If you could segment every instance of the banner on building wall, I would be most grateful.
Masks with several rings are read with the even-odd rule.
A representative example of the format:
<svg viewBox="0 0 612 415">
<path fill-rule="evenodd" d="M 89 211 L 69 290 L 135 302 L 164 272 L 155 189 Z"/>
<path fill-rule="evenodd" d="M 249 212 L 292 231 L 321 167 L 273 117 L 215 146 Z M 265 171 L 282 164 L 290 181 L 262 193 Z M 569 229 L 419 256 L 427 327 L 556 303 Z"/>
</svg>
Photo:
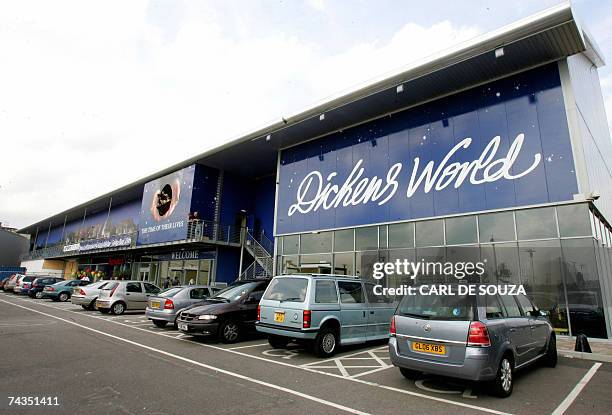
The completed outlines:
<svg viewBox="0 0 612 415">
<path fill-rule="evenodd" d="M 578 188 L 557 65 L 549 65 L 449 97 L 282 151 L 279 180 L 276 233 L 281 234 L 414 219 L 567 200 L 572 200 Z"/>
<path fill-rule="evenodd" d="M 140 215 L 138 245 L 166 242 L 186 239 L 196 164 L 185 168 L 145 184 L 143 194 Z"/>
</svg>

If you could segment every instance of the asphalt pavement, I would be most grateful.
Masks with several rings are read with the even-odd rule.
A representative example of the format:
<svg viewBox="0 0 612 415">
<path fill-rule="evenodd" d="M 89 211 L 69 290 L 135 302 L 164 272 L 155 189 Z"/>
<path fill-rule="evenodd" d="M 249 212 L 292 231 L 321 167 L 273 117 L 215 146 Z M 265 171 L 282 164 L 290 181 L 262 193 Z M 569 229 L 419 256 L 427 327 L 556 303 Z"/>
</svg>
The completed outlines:
<svg viewBox="0 0 612 415">
<path fill-rule="evenodd" d="M 0 413 L 31 414 L 95 413 L 156 414 L 202 413 L 215 414 L 321 414 L 352 413 L 383 414 L 411 413 L 436 414 L 508 413 L 523 414 L 609 414 L 612 402 L 609 386 L 612 382 L 612 364 L 560 357 L 558 366 L 553 369 L 536 366 L 517 372 L 513 395 L 505 400 L 490 396 L 483 385 L 427 376 L 411 381 L 407 380 L 390 364 L 385 342 L 343 349 L 333 359 L 320 359 L 295 344 L 286 349 L 272 349 L 263 338 L 253 336 L 233 345 L 220 344 L 213 339 L 195 339 L 168 328 L 155 328 L 140 312 L 114 316 L 84 310 L 71 304 L 40 300 L 0 293 L 0 335 L 2 350 L 0 361 Z M 16 397 L 57 397 L 57 405 L 25 405 L 15 403 L 28 401 Z"/>
</svg>

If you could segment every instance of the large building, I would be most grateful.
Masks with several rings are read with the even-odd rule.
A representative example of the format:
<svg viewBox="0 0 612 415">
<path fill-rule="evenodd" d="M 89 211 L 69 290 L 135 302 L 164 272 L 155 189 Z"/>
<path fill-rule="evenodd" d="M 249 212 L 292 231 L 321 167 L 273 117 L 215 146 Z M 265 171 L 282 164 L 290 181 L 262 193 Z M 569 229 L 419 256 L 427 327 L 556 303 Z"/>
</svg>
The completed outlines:
<svg viewBox="0 0 612 415">
<path fill-rule="evenodd" d="M 612 337 L 612 233 L 612 149 L 597 69 L 605 63 L 592 38 L 579 24 L 569 4 L 562 4 L 426 59 L 385 78 L 297 114 L 281 117 L 279 121 L 227 144 L 20 230 L 31 235 L 30 250 L 23 262 L 43 259 L 61 262 L 66 275 L 94 269 L 109 277 L 143 279 L 159 283 L 167 277 L 196 282 L 230 282 L 238 278 L 296 272 L 343 273 L 371 277 L 374 262 L 408 259 L 412 261 L 480 261 L 487 265 L 480 281 L 523 284 L 542 309 L 547 310 L 559 334 L 608 338 Z"/>
</svg>

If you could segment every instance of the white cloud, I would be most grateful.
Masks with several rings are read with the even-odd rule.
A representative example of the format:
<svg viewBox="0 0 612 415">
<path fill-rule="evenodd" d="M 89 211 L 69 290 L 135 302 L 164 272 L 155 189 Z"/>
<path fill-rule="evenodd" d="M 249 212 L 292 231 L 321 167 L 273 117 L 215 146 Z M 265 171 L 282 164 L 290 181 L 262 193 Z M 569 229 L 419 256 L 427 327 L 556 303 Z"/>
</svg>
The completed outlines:
<svg viewBox="0 0 612 415">
<path fill-rule="evenodd" d="M 294 35 L 277 32 L 272 35 L 257 34 L 257 21 L 241 21 L 248 36 L 229 36 L 220 15 L 208 5 L 192 5 L 176 14 L 173 22 L 165 22 L 143 1 L 97 3 L 76 1 L 68 3 L 46 2 L 37 3 L 11 2 L 0 5 L 0 40 L 2 76 L 0 80 L 0 151 L 4 157 L 0 166 L 0 221 L 7 221 L 15 226 L 23 226 L 106 192 L 222 143 L 238 135 L 347 88 L 478 34 L 476 27 L 458 27 L 447 21 L 424 27 L 411 23 L 405 25 L 389 40 L 379 39 L 353 45 L 345 51 L 331 55 L 323 53 L 321 48 Z"/>
<path fill-rule="evenodd" d="M 314 9 L 319 11 L 323 11 L 326 9 L 326 5 L 325 0 L 307 0 L 307 4 Z"/>
</svg>

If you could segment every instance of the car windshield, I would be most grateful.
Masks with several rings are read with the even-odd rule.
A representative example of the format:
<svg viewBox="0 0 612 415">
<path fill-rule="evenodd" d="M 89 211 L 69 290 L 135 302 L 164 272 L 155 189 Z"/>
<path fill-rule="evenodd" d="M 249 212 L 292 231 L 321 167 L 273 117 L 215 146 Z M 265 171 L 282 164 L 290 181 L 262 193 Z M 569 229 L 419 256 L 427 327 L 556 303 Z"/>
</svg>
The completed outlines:
<svg viewBox="0 0 612 415">
<path fill-rule="evenodd" d="M 163 291 L 158 294 L 156 294 L 160 297 L 169 298 L 174 296 L 183 290 L 184 290 L 184 287 L 173 287 L 175 288 L 170 288 Z"/>
<path fill-rule="evenodd" d="M 242 284 L 230 286 L 224 290 L 218 293 L 213 297 L 209 300 L 218 300 L 226 302 L 236 301 L 258 284 L 254 282 L 251 282 Z"/>
<path fill-rule="evenodd" d="M 264 299 L 267 300 L 290 301 L 299 302 L 304 302 L 308 285 L 308 279 L 304 278 L 292 278 L 285 277 L 281 278 L 276 278 L 271 282 L 269 287 L 265 294 Z"/>
<path fill-rule="evenodd" d="M 407 295 L 402 300 L 398 308 L 398 314 L 405 316 L 433 320 L 473 320 L 475 315 L 476 300 L 476 296 L 460 295 Z"/>
<path fill-rule="evenodd" d="M 88 288 L 102 288 L 109 282 L 107 281 L 99 281 L 88 285 Z"/>
</svg>

